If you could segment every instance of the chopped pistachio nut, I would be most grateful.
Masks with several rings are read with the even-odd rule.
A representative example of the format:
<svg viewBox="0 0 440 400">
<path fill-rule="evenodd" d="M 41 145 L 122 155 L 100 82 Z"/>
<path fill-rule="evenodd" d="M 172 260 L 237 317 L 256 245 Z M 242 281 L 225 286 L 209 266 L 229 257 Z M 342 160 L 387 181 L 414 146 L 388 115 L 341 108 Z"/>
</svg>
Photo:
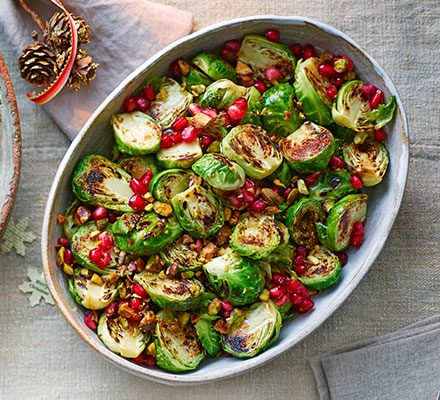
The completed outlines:
<svg viewBox="0 0 440 400">
<path fill-rule="evenodd" d="M 221 300 L 218 298 L 214 298 L 210 303 L 208 306 L 208 314 L 213 316 L 218 314 L 221 308 Z"/>
<path fill-rule="evenodd" d="M 72 266 L 68 264 L 65 263 L 63 266 L 63 271 L 68 275 L 74 275 L 74 271 Z"/>
<path fill-rule="evenodd" d="M 278 179 L 276 179 L 273 181 L 274 185 L 275 185 L 282 188 L 286 188 L 286 186 Z"/>
<path fill-rule="evenodd" d="M 265 301 L 265 302 L 269 301 L 269 291 L 266 289 L 264 289 L 259 296 L 259 298 L 261 301 Z"/>
<path fill-rule="evenodd" d="M 180 70 L 181 74 L 185 76 L 188 75 L 189 71 L 190 71 L 190 67 L 187 61 L 182 58 L 180 58 L 179 60 L 178 58 L 178 63 Z"/>
<path fill-rule="evenodd" d="M 181 277 L 184 279 L 189 279 L 193 277 L 194 276 L 194 272 L 192 271 L 185 271 L 181 273 Z"/>
<path fill-rule="evenodd" d="M 336 203 L 333 201 L 325 201 L 323 205 L 323 209 L 327 212 L 329 212 L 334 205 Z"/>
<path fill-rule="evenodd" d="M 309 194 L 309 192 L 305 183 L 303 179 L 299 179 L 297 183 L 298 190 L 301 194 L 305 195 Z"/>
<path fill-rule="evenodd" d="M 153 204 L 153 208 L 156 213 L 162 216 L 167 217 L 171 216 L 173 212 L 173 210 L 170 204 L 161 202 L 159 201 L 155 201 Z"/>
<path fill-rule="evenodd" d="M 208 153 L 218 153 L 220 150 L 220 141 L 213 141 L 209 146 L 207 150 Z"/>
<path fill-rule="evenodd" d="M 202 129 L 208 125 L 211 121 L 212 120 L 211 117 L 206 114 L 202 112 L 197 112 L 192 119 L 192 124 L 195 128 Z"/>
<path fill-rule="evenodd" d="M 288 196 L 287 195 L 287 200 L 286 200 L 288 205 L 290 206 L 291 205 L 298 199 L 299 195 L 299 191 L 297 188 L 293 188 L 290 192 Z"/>
<path fill-rule="evenodd" d="M 251 68 L 246 64 L 240 61 L 237 61 L 237 64 L 235 70 L 237 74 L 242 75 L 249 75 L 253 74 L 253 72 Z"/>
<path fill-rule="evenodd" d="M 184 313 L 179 314 L 179 321 L 182 326 L 184 326 L 189 322 L 190 318 L 190 313 L 186 312 L 182 312 Z"/>
<path fill-rule="evenodd" d="M 232 209 L 228 207 L 227 206 L 224 210 L 224 215 L 225 221 L 229 221 L 232 215 Z"/>
<path fill-rule="evenodd" d="M 162 270 L 161 270 L 158 275 L 159 278 L 161 279 L 165 279 L 167 277 L 165 272 Z"/>
<path fill-rule="evenodd" d="M 153 205 L 154 204 L 150 203 L 145 207 L 145 211 L 149 212 L 149 211 L 153 210 Z"/>
<path fill-rule="evenodd" d="M 356 134 L 353 140 L 355 144 L 360 144 L 364 143 L 368 136 L 368 133 L 366 132 L 360 132 Z"/>
<path fill-rule="evenodd" d="M 100 276 L 95 273 L 92 275 L 91 282 L 96 284 L 98 285 L 102 285 L 103 283 L 102 278 L 101 280 Z"/>
<path fill-rule="evenodd" d="M 147 354 L 154 356 L 156 355 L 156 346 L 154 342 L 152 342 L 147 346 L 146 350 Z"/>
<path fill-rule="evenodd" d="M 132 308 L 131 309 L 127 303 L 122 303 L 118 308 L 118 314 L 123 317 L 125 318 L 129 318 L 130 317 L 134 314 L 134 310 Z"/>
</svg>

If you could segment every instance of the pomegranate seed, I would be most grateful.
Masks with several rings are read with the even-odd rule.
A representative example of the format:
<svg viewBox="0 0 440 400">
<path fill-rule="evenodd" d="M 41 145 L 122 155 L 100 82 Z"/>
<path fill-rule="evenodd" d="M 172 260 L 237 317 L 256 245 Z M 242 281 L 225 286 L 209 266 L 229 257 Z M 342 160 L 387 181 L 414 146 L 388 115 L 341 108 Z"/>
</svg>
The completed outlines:
<svg viewBox="0 0 440 400">
<path fill-rule="evenodd" d="M 254 189 L 255 187 L 255 182 L 254 182 L 251 180 L 247 178 L 246 179 L 243 187 L 248 190 L 250 189 Z"/>
<path fill-rule="evenodd" d="M 170 135 L 168 134 L 163 134 L 161 140 L 161 148 L 165 149 L 169 148 L 173 146 L 173 140 L 172 140 Z"/>
<path fill-rule="evenodd" d="M 191 103 L 188 107 L 188 109 L 192 116 L 193 116 L 198 113 L 202 111 L 202 107 L 195 103 Z"/>
<path fill-rule="evenodd" d="M 145 358 L 144 354 L 140 354 L 140 355 L 132 359 L 133 361 L 134 362 L 139 364 L 143 364 L 145 360 Z"/>
<path fill-rule="evenodd" d="M 278 81 L 282 78 L 282 74 L 279 68 L 275 67 L 269 67 L 265 72 L 265 76 L 267 80 L 272 81 Z"/>
<path fill-rule="evenodd" d="M 313 186 L 316 182 L 319 177 L 321 172 L 319 171 L 314 173 L 313 173 L 305 177 L 304 182 L 309 186 Z"/>
<path fill-rule="evenodd" d="M 141 298 L 143 299 L 147 298 L 148 295 L 146 291 L 143 286 L 137 283 L 134 283 L 132 287 L 133 292 Z"/>
<path fill-rule="evenodd" d="M 332 168 L 335 169 L 340 169 L 345 168 L 345 164 L 342 158 L 341 157 L 333 156 L 332 156 L 329 163 Z"/>
<path fill-rule="evenodd" d="M 181 131 L 189 125 L 187 118 L 183 117 L 180 117 L 173 123 L 172 128 L 175 131 Z"/>
<path fill-rule="evenodd" d="M 221 300 L 221 305 L 223 309 L 228 311 L 232 311 L 233 307 L 233 306 L 230 302 L 223 300 L 222 302 Z"/>
<path fill-rule="evenodd" d="M 124 110 L 127 113 L 129 113 L 135 110 L 137 106 L 136 98 L 132 96 L 129 97 L 125 99 L 123 104 Z"/>
<path fill-rule="evenodd" d="M 172 140 L 174 145 L 176 145 L 182 143 L 183 139 L 182 134 L 182 132 L 174 132 L 171 134 L 171 138 Z"/>
<path fill-rule="evenodd" d="M 150 367 L 154 366 L 156 364 L 156 360 L 154 356 L 150 355 L 146 355 L 144 360 L 143 363 L 145 366 Z"/>
<path fill-rule="evenodd" d="M 301 246 L 300 246 L 298 247 L 297 247 L 296 251 L 296 255 L 300 257 L 304 257 L 303 258 L 307 257 L 308 252 L 306 248 Z"/>
<path fill-rule="evenodd" d="M 99 248 L 95 248 L 89 251 L 89 259 L 99 267 L 99 268 L 104 269 L 110 263 L 111 259 L 110 253 L 104 252 Z"/>
<path fill-rule="evenodd" d="M 128 318 L 128 322 L 131 324 L 136 324 L 140 322 L 142 320 L 143 316 L 141 313 L 136 313 L 134 314 Z"/>
<path fill-rule="evenodd" d="M 86 326 L 92 330 L 96 330 L 97 326 L 97 317 L 95 312 L 88 310 L 90 311 L 86 311 L 84 315 L 84 322 Z"/>
<path fill-rule="evenodd" d="M 380 104 L 384 103 L 384 96 L 383 92 L 379 89 L 378 88 L 372 97 L 371 96 L 370 104 L 370 108 L 372 109 L 376 109 Z"/>
<path fill-rule="evenodd" d="M 363 184 L 362 180 L 358 175 L 354 174 L 355 175 L 352 175 L 350 180 L 353 187 L 357 189 L 361 189 L 363 188 Z"/>
<path fill-rule="evenodd" d="M 102 206 L 97 206 L 93 213 L 93 219 L 95 220 L 99 220 L 104 218 L 107 216 L 107 212 L 106 208 Z"/>
<path fill-rule="evenodd" d="M 300 276 L 305 274 L 306 272 L 307 271 L 305 266 L 303 265 L 297 265 L 299 266 L 295 266 L 294 269 L 297 274 L 300 275 Z"/>
<path fill-rule="evenodd" d="M 228 199 L 229 203 L 234 207 L 238 209 L 242 207 L 244 202 L 242 198 L 239 198 L 233 195 L 232 195 L 228 197 Z"/>
<path fill-rule="evenodd" d="M 247 100 L 245 98 L 241 97 L 239 97 L 232 103 L 237 106 L 241 109 L 245 111 L 247 110 L 248 106 Z"/>
<path fill-rule="evenodd" d="M 254 87 L 261 93 L 259 94 L 263 94 L 266 89 L 266 87 L 264 83 L 265 82 L 260 81 L 258 81 L 254 83 Z"/>
<path fill-rule="evenodd" d="M 383 143 L 386 141 L 387 137 L 387 135 L 384 129 L 383 128 L 379 128 L 381 129 L 375 130 L 374 134 L 374 138 L 377 142 L 382 143 Z"/>
<path fill-rule="evenodd" d="M 314 306 L 314 302 L 309 298 L 303 298 L 301 302 L 296 306 L 296 310 L 300 313 L 305 313 L 311 310 Z"/>
<path fill-rule="evenodd" d="M 106 310 L 106 314 L 110 317 L 114 315 L 116 312 L 118 308 L 118 304 L 116 302 L 112 302 L 104 309 Z"/>
<path fill-rule="evenodd" d="M 229 62 L 233 62 L 235 60 L 236 54 L 233 50 L 232 52 L 231 50 L 224 47 L 222 47 L 220 51 L 220 54 L 222 58 Z"/>
<path fill-rule="evenodd" d="M 307 44 L 303 46 L 302 51 L 302 58 L 305 60 L 311 57 L 315 56 L 315 50 L 314 46 L 310 44 Z"/>
<path fill-rule="evenodd" d="M 254 194 L 249 192 L 248 190 L 244 189 L 241 190 L 241 191 L 243 198 L 244 202 L 249 203 L 253 202 L 255 199 Z"/>
<path fill-rule="evenodd" d="M 367 83 L 368 84 L 364 84 L 361 86 L 361 90 L 366 98 L 369 100 L 371 100 L 371 99 L 377 90 L 377 87 L 371 84 Z"/>
<path fill-rule="evenodd" d="M 65 248 L 70 248 L 70 243 L 69 239 L 68 239 L 65 237 L 60 237 L 57 242 L 59 245 Z"/>
<path fill-rule="evenodd" d="M 109 212 L 108 215 L 108 219 L 110 223 L 114 223 L 116 221 L 117 217 L 116 213 L 112 212 Z"/>
<path fill-rule="evenodd" d="M 114 239 L 112 235 L 109 233 L 103 232 L 101 233 L 100 233 L 98 237 L 100 241 L 100 244 L 97 246 L 103 251 L 109 251 L 113 248 L 114 244 Z"/>
<path fill-rule="evenodd" d="M 187 143 L 189 143 L 194 142 L 197 138 L 198 130 L 193 126 L 187 126 L 182 132 L 182 140 Z"/>
<path fill-rule="evenodd" d="M 233 39 L 234 40 L 229 40 L 225 42 L 223 46 L 227 49 L 232 51 L 234 52 L 238 52 L 241 46 L 241 42 L 239 40 Z"/>
<path fill-rule="evenodd" d="M 302 45 L 298 43 L 294 43 L 296 44 L 291 45 L 292 52 L 294 53 L 295 57 L 300 58 L 302 55 Z"/>
<path fill-rule="evenodd" d="M 353 247 L 360 247 L 362 245 L 363 239 L 363 235 L 355 235 L 351 238 L 351 242 L 350 242 Z"/>
<path fill-rule="evenodd" d="M 287 188 L 283 191 L 282 195 L 286 200 L 287 198 L 291 192 L 292 190 L 292 188 Z"/>
<path fill-rule="evenodd" d="M 222 312 L 221 313 L 224 318 L 227 318 L 231 315 L 231 311 L 227 310 L 222 310 Z"/>
<path fill-rule="evenodd" d="M 347 262 L 348 258 L 346 253 L 342 252 L 335 252 L 335 254 L 339 259 L 340 262 L 342 266 L 345 266 Z"/>
<path fill-rule="evenodd" d="M 136 100 L 137 105 L 137 109 L 141 111 L 145 111 L 149 108 L 150 104 L 150 102 L 146 99 L 142 97 L 138 97 Z"/>
<path fill-rule="evenodd" d="M 260 212 L 262 211 L 266 208 L 266 204 L 264 200 L 263 199 L 259 199 L 249 205 L 249 209 L 256 212 Z"/>
<path fill-rule="evenodd" d="M 282 296 L 276 299 L 274 299 L 275 304 L 280 307 L 281 307 L 289 303 L 290 299 L 289 295 L 286 293 L 285 292 Z"/>
<path fill-rule="evenodd" d="M 141 184 L 148 189 L 149 189 L 149 185 L 153 177 L 153 173 L 152 170 L 149 169 L 140 179 Z"/>
<path fill-rule="evenodd" d="M 278 286 L 274 286 L 269 289 L 269 291 L 270 297 L 274 299 L 278 299 L 279 298 L 287 292 L 282 288 Z"/>
<path fill-rule="evenodd" d="M 129 307 L 133 309 L 133 310 L 137 310 L 140 306 L 141 304 L 141 300 L 139 298 L 135 297 L 133 298 L 131 298 L 129 302 Z"/>
<path fill-rule="evenodd" d="M 245 110 L 244 110 L 237 105 L 233 104 L 230 107 L 229 105 L 227 112 L 228 114 L 234 122 L 238 122 L 242 120 L 244 118 L 245 114 Z"/>
<path fill-rule="evenodd" d="M 330 85 L 326 90 L 327 95 L 330 99 L 332 101 L 334 100 L 338 92 L 337 88 L 333 85 Z"/>
<path fill-rule="evenodd" d="M 302 296 L 297 293 L 293 293 L 290 297 L 290 301 L 295 305 L 293 306 L 297 306 L 302 302 L 303 298 Z"/>
<path fill-rule="evenodd" d="M 176 77 L 178 77 L 179 76 L 181 71 L 180 70 L 179 60 L 175 60 L 170 64 L 169 69 L 172 75 Z"/>
<path fill-rule="evenodd" d="M 129 183 L 129 185 L 133 192 L 137 194 L 142 195 L 146 194 L 148 191 L 148 187 L 145 187 L 138 179 L 134 178 L 132 178 Z"/>
<path fill-rule="evenodd" d="M 353 71 L 354 68 L 354 64 L 350 57 L 349 57 L 346 55 L 341 55 L 343 56 L 341 57 L 347 61 L 347 68 L 346 66 L 347 71 Z"/>
<path fill-rule="evenodd" d="M 327 64 L 320 64 L 318 68 L 318 71 L 321 76 L 329 78 L 334 78 L 338 77 L 338 74 L 331 65 Z"/>
<path fill-rule="evenodd" d="M 143 211 L 148 204 L 148 203 L 142 196 L 138 194 L 134 194 L 129 200 L 129 206 L 135 210 L 138 211 Z"/>
<path fill-rule="evenodd" d="M 279 273 L 276 273 L 272 274 L 272 281 L 276 284 L 280 286 L 284 286 L 286 284 L 287 278 L 286 276 Z"/>
<path fill-rule="evenodd" d="M 339 89 L 342 85 L 343 85 L 344 81 L 342 78 L 338 77 L 336 77 L 333 81 L 334 86 Z"/>
<path fill-rule="evenodd" d="M 353 225 L 353 231 L 352 231 L 354 235 L 364 235 L 364 226 L 362 222 L 358 221 L 356 221 Z"/>
<path fill-rule="evenodd" d="M 296 280 L 290 279 L 288 279 L 286 285 L 286 289 L 288 293 L 297 293 L 300 288 L 302 288 L 302 286 L 300 282 Z"/>
<path fill-rule="evenodd" d="M 279 42 L 280 38 L 280 33 L 278 30 L 274 29 L 270 29 L 266 31 L 265 36 L 267 39 L 273 42 Z"/>
<path fill-rule="evenodd" d="M 304 266 L 305 264 L 305 258 L 301 256 L 295 256 L 293 259 L 293 264 L 296 266 Z"/>
<path fill-rule="evenodd" d="M 217 114 L 218 115 L 216 110 L 209 108 L 203 108 L 201 112 L 206 115 L 207 115 L 213 120 L 215 120 L 217 118 Z"/>
<path fill-rule="evenodd" d="M 144 95 L 147 100 L 151 101 L 155 99 L 155 94 L 154 89 L 151 85 L 147 85 L 143 90 Z"/>
<path fill-rule="evenodd" d="M 203 148 L 207 148 L 214 140 L 211 136 L 207 135 L 204 135 L 200 137 L 200 143 Z"/>
<path fill-rule="evenodd" d="M 69 265 L 72 265 L 74 262 L 73 254 L 70 249 L 66 249 L 66 250 L 64 254 L 64 262 Z"/>
</svg>

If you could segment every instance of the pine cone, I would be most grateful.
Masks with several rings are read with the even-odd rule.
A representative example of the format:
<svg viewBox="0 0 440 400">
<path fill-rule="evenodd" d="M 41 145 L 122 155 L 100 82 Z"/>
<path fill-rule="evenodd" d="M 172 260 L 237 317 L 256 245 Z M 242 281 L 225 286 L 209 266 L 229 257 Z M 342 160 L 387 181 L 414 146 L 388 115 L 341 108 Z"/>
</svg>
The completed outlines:
<svg viewBox="0 0 440 400">
<path fill-rule="evenodd" d="M 47 23 L 46 21 L 46 27 L 44 33 L 43 32 L 44 41 L 58 51 L 63 51 L 70 47 L 71 43 L 71 38 L 69 21 L 65 13 L 55 13 Z M 79 44 L 86 44 L 90 42 L 90 27 L 85 20 L 72 14 L 78 33 L 78 38 Z"/>
<path fill-rule="evenodd" d="M 36 32 L 33 32 L 32 36 L 35 42 L 26 47 L 23 51 L 18 61 L 18 65 L 21 72 L 21 76 L 28 82 L 33 85 L 41 86 L 49 84 L 53 77 L 54 77 L 57 70 L 56 56 L 46 44 L 38 40 L 38 36 Z"/>
</svg>

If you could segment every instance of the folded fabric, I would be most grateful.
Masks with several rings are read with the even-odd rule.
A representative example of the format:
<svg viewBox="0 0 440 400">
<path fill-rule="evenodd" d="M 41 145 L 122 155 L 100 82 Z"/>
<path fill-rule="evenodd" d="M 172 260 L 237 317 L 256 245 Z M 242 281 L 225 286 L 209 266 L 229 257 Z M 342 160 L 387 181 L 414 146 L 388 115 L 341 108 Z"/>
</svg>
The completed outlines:
<svg viewBox="0 0 440 400">
<path fill-rule="evenodd" d="M 96 77 L 89 86 L 84 87 L 78 92 L 73 92 L 66 88 L 53 100 L 43 107 L 70 139 L 74 138 L 90 115 L 114 88 L 132 71 L 164 46 L 191 32 L 193 21 L 191 14 L 171 7 L 143 0 L 92 0 L 82 1 L 66 0 L 62 2 L 68 10 L 82 17 L 91 25 L 92 39 L 90 44 L 86 46 L 94 61 L 100 64 Z M 32 42 L 31 31 L 38 30 L 37 26 L 20 7 L 19 3 L 11 0 L 2 0 L 0 4 L 0 34 L 5 35 L 12 47 L 17 49 L 17 59 L 22 49 Z M 39 0 L 28 3 L 43 18 L 48 18 L 59 10 L 48 1 Z"/>
<path fill-rule="evenodd" d="M 315 377 L 320 400 L 394 400 L 398 399 L 413 400 L 437 400 L 440 388 L 440 315 L 438 315 L 403 328 L 393 333 L 378 337 L 371 340 L 354 344 L 311 358 L 310 361 Z"/>
</svg>

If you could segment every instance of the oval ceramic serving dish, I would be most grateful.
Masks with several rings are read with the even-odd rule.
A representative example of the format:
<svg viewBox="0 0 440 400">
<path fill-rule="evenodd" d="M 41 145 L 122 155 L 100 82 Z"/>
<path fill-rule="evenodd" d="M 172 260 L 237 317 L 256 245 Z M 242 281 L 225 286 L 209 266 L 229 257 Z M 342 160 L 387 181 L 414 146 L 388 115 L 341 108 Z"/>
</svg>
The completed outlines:
<svg viewBox="0 0 440 400">
<path fill-rule="evenodd" d="M 386 240 L 398 211 L 404 190 L 408 166 L 408 142 L 406 117 L 395 87 L 381 67 L 359 45 L 342 33 L 326 25 L 299 17 L 256 16 L 222 22 L 199 31 L 172 44 L 147 61 L 123 81 L 93 114 L 67 152 L 58 170 L 48 199 L 42 235 L 42 251 L 45 276 L 52 296 L 64 317 L 85 342 L 107 359 L 125 370 L 142 377 L 169 384 L 193 384 L 210 382 L 239 374 L 266 363 L 289 349 L 303 339 L 327 319 L 351 293 L 367 272 Z M 300 316 L 284 324 L 280 339 L 275 345 L 254 358 L 246 360 L 222 358 L 205 361 L 195 372 L 175 374 L 156 369 L 144 368 L 112 353 L 83 322 L 82 314 L 69 293 L 66 282 L 60 269 L 56 266 L 54 245 L 61 231 L 57 223 L 57 215 L 63 212 L 72 199 L 70 177 L 72 170 L 78 159 L 92 152 L 110 155 L 113 142 L 113 135 L 109 121 L 111 115 L 119 112 L 124 98 L 143 84 L 148 77 L 166 73 L 170 63 L 178 57 L 190 57 L 203 50 L 217 49 L 224 41 L 251 33 L 262 33 L 272 27 L 279 28 L 284 43 L 312 43 L 335 54 L 345 53 L 353 59 L 362 78 L 383 88 L 386 96 L 396 95 L 398 107 L 395 119 L 391 126 L 387 145 L 390 152 L 390 167 L 384 183 L 369 190 L 369 210 L 366 228 L 366 239 L 360 250 L 351 253 L 341 282 L 334 288 L 314 297 L 316 307 L 312 313 Z"/>
</svg>

